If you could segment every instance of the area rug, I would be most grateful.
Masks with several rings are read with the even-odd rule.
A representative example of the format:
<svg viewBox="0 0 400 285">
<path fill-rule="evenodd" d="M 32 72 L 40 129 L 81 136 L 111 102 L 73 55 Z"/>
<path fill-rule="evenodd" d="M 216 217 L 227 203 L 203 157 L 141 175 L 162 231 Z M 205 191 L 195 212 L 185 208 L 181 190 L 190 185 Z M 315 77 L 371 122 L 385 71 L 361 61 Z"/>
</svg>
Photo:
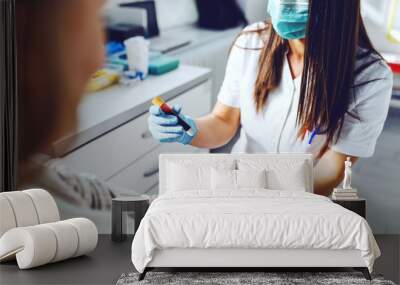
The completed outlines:
<svg viewBox="0 0 400 285">
<path fill-rule="evenodd" d="M 282 285 L 314 284 L 321 285 L 357 285 L 361 284 L 376 285 L 395 285 L 395 283 L 385 280 L 381 275 L 373 275 L 373 281 L 366 280 L 360 272 L 321 272 L 317 273 L 307 272 L 281 272 L 277 273 L 271 272 L 217 272 L 213 273 L 203 272 L 148 272 L 144 280 L 138 282 L 138 273 L 133 273 L 123 274 L 117 282 L 117 285 L 140 285 L 153 284 L 162 285 L 166 284 L 173 285 L 200 284 L 225 285 L 245 285 L 249 284 Z"/>
</svg>

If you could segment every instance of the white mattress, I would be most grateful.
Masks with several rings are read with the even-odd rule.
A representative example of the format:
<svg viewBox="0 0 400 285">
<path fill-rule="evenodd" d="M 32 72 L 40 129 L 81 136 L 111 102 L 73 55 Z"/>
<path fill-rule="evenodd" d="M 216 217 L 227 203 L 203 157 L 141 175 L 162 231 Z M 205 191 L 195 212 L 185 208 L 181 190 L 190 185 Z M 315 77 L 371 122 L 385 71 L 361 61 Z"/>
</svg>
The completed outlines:
<svg viewBox="0 0 400 285">
<path fill-rule="evenodd" d="M 208 194 L 199 194 L 197 190 L 190 191 L 166 193 L 155 200 L 142 221 L 133 241 L 132 248 L 132 261 L 138 271 L 142 272 L 153 258 L 155 250 L 175 248 L 196 248 L 200 249 L 215 248 L 277 249 L 322 249 L 345 250 L 359 250 L 366 266 L 372 271 L 374 260 L 381 254 L 367 222 L 362 217 L 335 204 L 325 197 L 305 192 L 291 191 L 281 191 L 261 189 L 249 189 L 239 191 Z"/>
</svg>

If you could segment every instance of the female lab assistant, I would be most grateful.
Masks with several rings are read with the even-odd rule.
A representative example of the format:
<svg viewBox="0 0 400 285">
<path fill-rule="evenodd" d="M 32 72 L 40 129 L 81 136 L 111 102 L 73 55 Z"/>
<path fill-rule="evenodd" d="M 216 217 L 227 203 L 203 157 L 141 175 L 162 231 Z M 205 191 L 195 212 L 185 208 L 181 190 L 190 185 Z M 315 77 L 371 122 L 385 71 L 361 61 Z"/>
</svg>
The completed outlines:
<svg viewBox="0 0 400 285">
<path fill-rule="evenodd" d="M 391 71 L 370 42 L 360 15 L 360 0 L 329 0 L 325 1 L 305 0 L 269 0 L 268 11 L 271 16 L 271 23 L 259 23 L 249 26 L 240 34 L 232 48 L 228 62 L 224 81 L 219 94 L 217 103 L 211 114 L 197 119 L 182 115 L 195 131 L 192 137 L 177 124 L 177 118 L 165 114 L 156 106 L 150 107 L 149 128 L 153 136 L 161 142 L 176 142 L 204 148 L 216 148 L 230 141 L 241 125 L 240 137 L 232 152 L 260 153 L 271 152 L 307 152 L 313 154 L 316 162 L 314 180 L 315 193 L 328 196 L 331 190 L 341 182 L 345 158 L 351 155 L 353 163 L 360 157 L 369 157 L 373 155 L 376 142 L 383 128 L 387 115 L 391 96 L 393 80 Z M 177 112 L 181 111 L 179 106 L 174 106 Z"/>
</svg>

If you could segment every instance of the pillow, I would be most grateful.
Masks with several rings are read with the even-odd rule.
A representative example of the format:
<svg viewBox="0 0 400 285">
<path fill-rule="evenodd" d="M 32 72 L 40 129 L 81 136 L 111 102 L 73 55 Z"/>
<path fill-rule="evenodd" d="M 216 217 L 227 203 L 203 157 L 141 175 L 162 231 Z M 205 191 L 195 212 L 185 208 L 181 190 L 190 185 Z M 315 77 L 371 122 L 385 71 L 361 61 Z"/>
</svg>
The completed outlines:
<svg viewBox="0 0 400 285">
<path fill-rule="evenodd" d="M 307 173 L 305 169 L 306 165 L 305 163 L 296 165 L 296 167 L 290 168 L 283 170 L 273 169 L 268 171 L 267 176 L 268 184 L 268 188 L 276 190 L 301 191 L 306 192 L 308 188 L 308 179 L 305 173 Z"/>
<path fill-rule="evenodd" d="M 265 188 L 276 190 L 301 191 L 307 191 L 308 189 L 312 189 L 311 184 L 312 171 L 306 161 L 293 159 L 278 159 L 274 158 L 262 159 L 252 159 L 244 158 L 238 160 L 238 166 L 239 170 L 260 170 L 265 169 L 267 178 L 267 187 Z"/>
<path fill-rule="evenodd" d="M 267 173 L 265 169 L 261 170 L 236 170 L 237 186 L 239 188 L 267 188 Z"/>
<path fill-rule="evenodd" d="M 230 170 L 218 169 L 212 168 L 211 175 L 211 189 L 216 190 L 220 189 L 224 189 L 235 190 L 236 188 L 236 170 Z"/>
<path fill-rule="evenodd" d="M 212 190 L 238 190 L 244 188 L 266 188 L 267 184 L 266 177 L 266 170 L 252 170 L 248 171 L 244 170 L 231 170 L 217 169 L 213 168 L 211 172 L 211 186 Z"/>
<path fill-rule="evenodd" d="M 171 191 L 185 191 L 191 189 L 210 189 L 210 172 L 211 168 L 202 166 L 193 166 L 189 167 L 182 164 L 173 163 L 169 163 L 168 168 L 168 189 Z"/>
<path fill-rule="evenodd" d="M 197 158 L 192 160 L 184 159 L 178 159 L 168 162 L 166 166 L 166 188 L 168 192 L 171 191 L 202 190 L 211 190 L 211 168 L 220 169 L 234 169 L 234 160 L 230 159 L 224 160 L 226 159 Z"/>
</svg>

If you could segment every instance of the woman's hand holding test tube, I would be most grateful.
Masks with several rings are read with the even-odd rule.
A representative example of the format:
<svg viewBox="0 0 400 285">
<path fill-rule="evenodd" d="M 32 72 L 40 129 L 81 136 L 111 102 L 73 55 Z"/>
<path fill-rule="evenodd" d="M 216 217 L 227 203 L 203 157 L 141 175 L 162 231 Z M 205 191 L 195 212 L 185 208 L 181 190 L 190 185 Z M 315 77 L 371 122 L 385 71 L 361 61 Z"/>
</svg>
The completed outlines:
<svg viewBox="0 0 400 285">
<path fill-rule="evenodd" d="M 153 137 L 162 143 L 166 143 L 177 142 L 186 145 L 190 144 L 198 132 L 198 129 L 195 122 L 191 117 L 181 114 L 181 108 L 179 105 L 175 105 L 170 112 L 163 111 L 160 105 L 152 105 L 149 110 L 150 114 L 148 121 L 149 129 Z"/>
</svg>

